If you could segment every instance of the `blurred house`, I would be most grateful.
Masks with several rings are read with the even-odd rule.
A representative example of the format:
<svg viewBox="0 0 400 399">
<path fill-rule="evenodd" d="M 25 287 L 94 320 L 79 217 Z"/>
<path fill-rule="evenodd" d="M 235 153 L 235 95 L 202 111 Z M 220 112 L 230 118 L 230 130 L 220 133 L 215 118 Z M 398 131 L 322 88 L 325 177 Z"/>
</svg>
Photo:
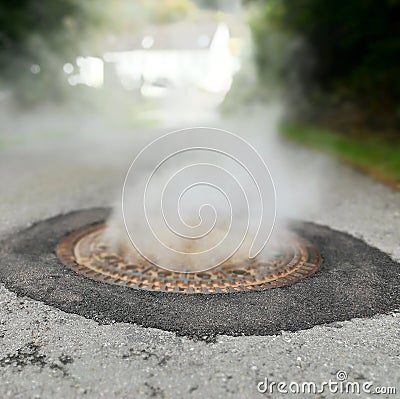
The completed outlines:
<svg viewBox="0 0 400 399">
<path fill-rule="evenodd" d="M 156 97 L 163 96 L 170 89 L 177 89 L 185 87 L 190 87 L 214 93 L 225 94 L 230 88 L 233 76 L 238 67 L 238 59 L 232 52 L 232 42 L 228 26 L 226 24 L 213 21 L 185 21 L 172 24 L 148 27 L 141 35 L 120 39 L 116 50 L 104 54 L 105 68 L 104 83 L 115 81 L 115 73 L 125 89 L 130 90 L 140 90 L 143 95 Z"/>
</svg>

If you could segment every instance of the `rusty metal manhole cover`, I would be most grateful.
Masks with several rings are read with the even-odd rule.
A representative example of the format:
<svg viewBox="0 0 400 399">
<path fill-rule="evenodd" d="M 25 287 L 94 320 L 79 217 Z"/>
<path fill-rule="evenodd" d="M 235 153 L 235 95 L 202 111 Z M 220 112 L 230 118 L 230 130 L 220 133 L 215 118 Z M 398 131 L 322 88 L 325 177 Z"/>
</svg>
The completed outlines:
<svg viewBox="0 0 400 399">
<path fill-rule="evenodd" d="M 183 273 L 167 271 L 151 264 L 135 252 L 132 247 L 127 246 L 115 248 L 104 240 L 105 223 L 80 229 L 63 239 L 57 246 L 57 255 L 62 262 L 75 271 L 89 278 L 112 284 L 121 285 L 144 290 L 194 294 L 199 293 L 208 294 L 263 290 L 288 285 L 313 274 L 319 267 L 321 260 L 318 250 L 308 241 L 294 234 L 290 234 L 286 239 L 286 244 L 284 248 L 272 248 L 267 259 L 257 260 L 233 264 L 229 261 L 214 269 L 197 273 Z"/>
<path fill-rule="evenodd" d="M 169 275 L 164 284 L 172 288 L 178 280 L 178 287 L 182 287 L 181 279 L 200 280 L 198 284 L 207 288 L 194 295 L 139 289 L 130 289 L 129 286 L 156 289 L 160 286 L 157 281 L 166 278 L 156 273 L 158 269 L 121 271 L 118 277 L 118 268 L 108 266 L 109 282 L 118 284 L 101 284 L 62 265 L 55 253 L 55 248 L 63 241 L 59 249 L 60 256 L 76 270 L 80 269 L 104 281 L 107 275 L 78 265 L 74 254 L 76 243 L 86 236 L 97 231 L 101 235 L 101 223 L 110 219 L 110 208 L 91 208 L 68 213 L 44 220 L 4 239 L 0 244 L 0 281 L 8 290 L 66 312 L 76 314 L 103 324 L 122 322 L 174 332 L 179 335 L 200 339 L 224 334 L 232 336 L 243 335 L 276 335 L 283 331 L 298 331 L 324 324 L 374 316 L 395 311 L 400 307 L 400 265 L 383 252 L 348 234 L 309 222 L 292 222 L 290 227 L 297 235 L 292 236 L 290 252 L 305 253 L 303 260 L 282 280 L 278 277 L 265 282 L 258 281 L 243 286 L 247 292 L 202 295 L 201 292 L 216 292 L 213 283 L 223 292 L 238 290 L 232 282 L 244 283 L 234 275 L 230 275 L 232 289 L 222 289 L 227 279 L 225 274 L 218 281 L 218 268 L 211 271 L 211 278 L 204 279 L 195 275 Z M 312 246 L 304 238 L 313 243 L 323 254 L 323 267 L 311 278 L 305 278 L 298 283 L 279 289 L 264 289 L 296 281 L 298 273 L 305 277 L 316 268 L 306 270 L 303 266 L 318 263 L 319 257 Z M 152 283 L 144 282 L 144 274 Z M 256 267 L 249 274 L 256 275 Z M 78 232 L 66 238 L 72 232 Z"/>
</svg>

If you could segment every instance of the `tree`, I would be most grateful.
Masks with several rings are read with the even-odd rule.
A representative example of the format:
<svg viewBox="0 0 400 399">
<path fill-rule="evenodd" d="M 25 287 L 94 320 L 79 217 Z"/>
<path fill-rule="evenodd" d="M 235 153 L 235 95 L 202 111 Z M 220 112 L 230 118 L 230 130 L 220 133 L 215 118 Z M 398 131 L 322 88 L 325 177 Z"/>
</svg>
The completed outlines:
<svg viewBox="0 0 400 399">
<path fill-rule="evenodd" d="M 97 7 L 94 0 L 88 0 L 84 2 L 77 0 L 47 0 L 42 1 L 28 0 L 7 0 L 0 3 L 0 82 L 2 89 L 13 87 L 16 97 L 23 103 L 29 103 L 38 97 L 50 95 L 56 97 L 60 95 L 58 75 L 62 74 L 62 66 L 66 59 L 76 56 L 82 46 L 82 35 L 95 23 L 98 16 L 94 11 Z"/>
<path fill-rule="evenodd" d="M 290 38 L 303 38 L 311 47 L 315 64 L 313 71 L 313 84 L 306 88 L 307 97 L 312 100 L 317 98 L 316 91 L 326 97 L 329 96 L 337 101 L 350 101 L 371 112 L 383 112 L 386 118 L 389 113 L 393 119 L 400 102 L 400 75 L 399 71 L 400 37 L 400 0 L 355 0 L 351 1 L 339 0 L 332 2 L 324 0 L 248 0 L 248 3 L 257 4 L 259 12 L 253 23 L 253 30 L 257 51 L 258 66 L 262 76 L 264 69 L 268 67 L 267 35 L 278 33 Z M 281 60 L 280 74 L 285 77 L 301 64 L 300 59 L 289 58 Z"/>
</svg>

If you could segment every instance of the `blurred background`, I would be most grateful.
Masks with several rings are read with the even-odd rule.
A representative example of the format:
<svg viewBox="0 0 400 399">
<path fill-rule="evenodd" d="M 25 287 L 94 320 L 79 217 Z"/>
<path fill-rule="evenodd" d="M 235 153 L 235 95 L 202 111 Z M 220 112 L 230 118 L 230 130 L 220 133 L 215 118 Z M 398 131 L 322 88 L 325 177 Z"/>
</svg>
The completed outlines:
<svg viewBox="0 0 400 399">
<path fill-rule="evenodd" d="M 28 215 L 27 202 L 33 203 L 39 214 L 44 213 L 51 199 L 57 202 L 59 210 L 71 208 L 75 198 L 93 205 L 93 193 L 109 202 L 121 186 L 124 171 L 140 147 L 161 131 L 201 124 L 224 127 L 244 134 L 256 131 L 257 140 L 265 140 L 265 147 L 272 147 L 270 136 L 291 150 L 274 153 L 275 158 L 289 158 L 303 146 L 327 153 L 394 187 L 400 187 L 400 0 L 361 0 L 328 2 L 321 0 L 115 0 L 42 0 L 19 0 L 0 2 L 0 178 L 4 191 L 1 212 L 3 222 Z M 306 174 L 315 168 L 307 152 L 307 162 L 302 162 Z M 13 199 L 11 208 L 5 204 L 8 197 Z M 280 176 L 283 167 L 277 165 L 276 172 Z"/>
<path fill-rule="evenodd" d="M 38 3 L 33 1 L 2 2 L 0 6 L 0 38 L 1 106 L 5 108 L 26 112 L 45 106 L 56 108 L 99 110 L 110 112 L 118 110 L 122 119 L 124 111 L 132 119 L 157 121 L 163 117 L 162 109 L 177 113 L 179 107 L 190 104 L 185 110 L 211 113 L 222 100 L 231 87 L 233 77 L 240 67 L 239 55 L 241 43 L 246 34 L 239 1 L 145 0 L 134 1 L 124 0 L 109 1 L 93 0 L 84 3 L 73 0 L 57 0 Z M 185 115 L 179 112 L 179 121 Z M 175 101 L 171 105 L 168 99 Z"/>
</svg>

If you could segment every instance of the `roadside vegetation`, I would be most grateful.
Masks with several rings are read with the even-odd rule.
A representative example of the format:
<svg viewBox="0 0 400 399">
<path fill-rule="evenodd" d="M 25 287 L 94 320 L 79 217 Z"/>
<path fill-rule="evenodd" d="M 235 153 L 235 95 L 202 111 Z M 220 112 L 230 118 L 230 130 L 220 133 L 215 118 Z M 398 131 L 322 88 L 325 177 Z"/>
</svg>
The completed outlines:
<svg viewBox="0 0 400 399">
<path fill-rule="evenodd" d="M 393 143 L 390 139 L 370 134 L 366 135 L 361 139 L 352 137 L 330 129 L 314 125 L 315 126 L 287 121 L 281 124 L 280 128 L 282 135 L 286 138 L 323 152 L 327 154 L 332 155 L 375 178 L 381 180 L 394 187 L 400 189 L 400 147 L 397 143 Z"/>
<path fill-rule="evenodd" d="M 254 54 L 259 80 L 258 92 L 262 87 L 267 96 L 278 92 L 279 98 L 283 98 L 289 110 L 288 121 L 281 126 L 285 137 L 326 152 L 357 166 L 375 176 L 398 185 L 400 178 L 400 63 L 398 56 L 400 51 L 400 0 L 364 1 L 345 1 L 329 2 L 322 0 L 247 0 L 250 23 L 254 45 Z"/>
</svg>

